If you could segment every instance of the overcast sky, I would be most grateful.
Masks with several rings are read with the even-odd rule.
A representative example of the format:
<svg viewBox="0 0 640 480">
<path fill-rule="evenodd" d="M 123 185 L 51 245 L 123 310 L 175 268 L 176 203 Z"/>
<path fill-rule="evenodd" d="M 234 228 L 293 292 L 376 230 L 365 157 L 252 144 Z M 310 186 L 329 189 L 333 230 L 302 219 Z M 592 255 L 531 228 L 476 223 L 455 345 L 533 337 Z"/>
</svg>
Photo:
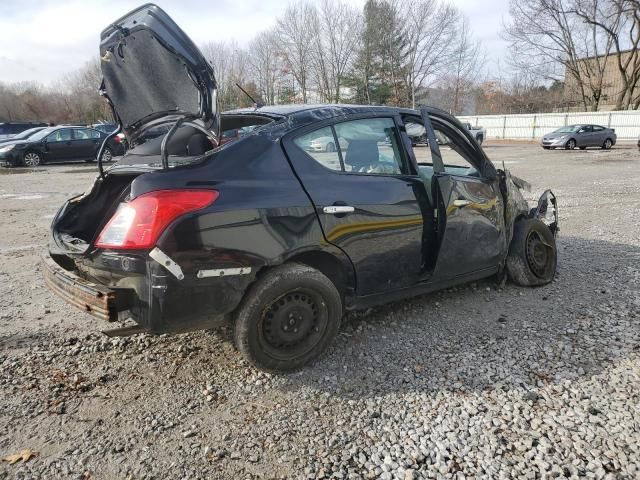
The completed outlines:
<svg viewBox="0 0 640 480">
<path fill-rule="evenodd" d="M 133 0 L 0 0 L 0 82 L 11 82 L 29 80 L 37 80 L 49 83 L 80 67 L 89 59 L 98 53 L 99 33 L 108 24 L 144 2 Z M 277 16 L 282 13 L 288 2 L 281 0 L 157 0 L 157 4 L 164 8 L 191 38 L 199 45 L 205 42 L 235 39 L 242 45 L 246 44 L 255 33 L 273 25 Z M 477 38 L 481 40 L 487 52 L 490 67 L 505 56 L 505 46 L 499 35 L 503 19 L 508 15 L 508 0 L 450 0 L 467 15 Z M 347 0 L 361 8 L 366 0 Z"/>
</svg>

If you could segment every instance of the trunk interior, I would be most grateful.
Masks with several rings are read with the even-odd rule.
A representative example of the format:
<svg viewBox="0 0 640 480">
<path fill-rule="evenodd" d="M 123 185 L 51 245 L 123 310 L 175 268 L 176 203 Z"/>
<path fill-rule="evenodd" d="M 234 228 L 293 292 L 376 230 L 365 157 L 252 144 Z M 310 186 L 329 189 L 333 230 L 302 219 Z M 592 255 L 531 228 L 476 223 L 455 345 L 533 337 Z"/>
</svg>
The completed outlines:
<svg viewBox="0 0 640 480">
<path fill-rule="evenodd" d="M 102 228 L 115 212 L 119 204 L 126 199 L 130 192 L 130 186 L 132 182 L 140 173 L 130 173 L 118 175 L 110 174 L 103 178 L 96 181 L 91 192 L 87 195 L 71 200 L 61 214 L 55 221 L 53 228 L 54 237 L 58 246 L 69 253 L 82 254 L 86 252 Z"/>
</svg>

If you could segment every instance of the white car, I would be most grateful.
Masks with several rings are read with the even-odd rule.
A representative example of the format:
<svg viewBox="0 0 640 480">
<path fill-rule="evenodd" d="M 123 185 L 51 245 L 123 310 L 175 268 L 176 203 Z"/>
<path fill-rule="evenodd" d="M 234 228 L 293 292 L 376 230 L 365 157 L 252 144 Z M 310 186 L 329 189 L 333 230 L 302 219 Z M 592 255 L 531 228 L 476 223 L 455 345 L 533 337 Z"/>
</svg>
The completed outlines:
<svg viewBox="0 0 640 480">
<path fill-rule="evenodd" d="M 323 136 L 314 139 L 310 141 L 306 148 L 308 151 L 319 152 L 335 152 L 336 150 L 335 140 L 334 137 L 328 136 Z M 343 138 L 339 138 L 339 145 L 341 149 L 346 149 L 349 143 Z"/>
</svg>

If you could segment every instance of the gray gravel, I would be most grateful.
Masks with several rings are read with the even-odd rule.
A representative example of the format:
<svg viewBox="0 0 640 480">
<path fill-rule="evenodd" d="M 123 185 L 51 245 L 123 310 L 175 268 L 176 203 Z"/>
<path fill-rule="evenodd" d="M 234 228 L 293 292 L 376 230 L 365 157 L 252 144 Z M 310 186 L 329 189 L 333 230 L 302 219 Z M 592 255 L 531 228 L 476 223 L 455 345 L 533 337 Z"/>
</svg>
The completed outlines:
<svg viewBox="0 0 640 480">
<path fill-rule="evenodd" d="M 256 371 L 243 362 L 231 344 L 229 329 L 172 336 L 147 336 L 113 339 L 100 335 L 98 323 L 49 294 L 40 276 L 37 257 L 53 213 L 65 198 L 87 188 L 96 172 L 84 166 L 50 166 L 26 173 L 0 171 L 0 204 L 4 234 L 0 240 L 0 457 L 31 448 L 38 455 L 26 463 L 0 464 L 0 479 L 9 478 L 370 478 L 393 479 L 446 478 L 640 478 L 640 160 L 637 150 L 545 152 L 535 146 L 488 145 L 485 150 L 496 161 L 532 183 L 535 193 L 550 185 L 559 196 L 561 221 L 559 272 L 554 284 L 528 290 L 508 284 L 500 289 L 490 280 L 349 315 L 328 354 L 303 372 L 279 377 Z"/>
</svg>

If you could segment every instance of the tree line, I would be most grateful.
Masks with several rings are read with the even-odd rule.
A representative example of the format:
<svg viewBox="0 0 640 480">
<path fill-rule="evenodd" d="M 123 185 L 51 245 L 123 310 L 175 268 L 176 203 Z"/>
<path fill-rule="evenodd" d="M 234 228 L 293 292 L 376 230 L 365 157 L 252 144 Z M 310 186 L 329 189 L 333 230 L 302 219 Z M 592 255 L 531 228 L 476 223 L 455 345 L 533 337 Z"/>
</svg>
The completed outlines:
<svg viewBox="0 0 640 480">
<path fill-rule="evenodd" d="M 218 85 L 218 97 L 221 110 L 250 106 L 251 101 L 236 85 L 240 85 L 262 104 L 308 103 L 343 103 L 380 104 L 409 107 L 430 104 L 454 113 L 524 113 L 557 109 L 568 106 L 565 82 L 571 81 L 585 109 L 598 110 L 604 85 L 606 62 L 614 62 L 623 79 L 624 88 L 615 99 L 617 108 L 637 108 L 640 101 L 640 0 L 510 0 L 510 19 L 504 24 L 502 34 L 510 47 L 510 55 L 504 69 L 499 64 L 487 69 L 486 52 L 473 33 L 470 20 L 457 8 L 443 0 L 368 0 L 361 10 L 341 0 L 298 0 L 288 5 L 270 29 L 257 33 L 244 47 L 234 40 L 207 43 L 200 48 L 213 67 Z M 110 118 L 108 107 L 96 92 L 100 82 L 99 60 L 95 59 L 53 85 L 45 86 L 36 82 L 0 85 L 0 120 L 42 120 L 58 123 L 82 122 L 91 123 Z M 593 62 L 580 61 L 586 57 L 594 57 Z"/>
</svg>

